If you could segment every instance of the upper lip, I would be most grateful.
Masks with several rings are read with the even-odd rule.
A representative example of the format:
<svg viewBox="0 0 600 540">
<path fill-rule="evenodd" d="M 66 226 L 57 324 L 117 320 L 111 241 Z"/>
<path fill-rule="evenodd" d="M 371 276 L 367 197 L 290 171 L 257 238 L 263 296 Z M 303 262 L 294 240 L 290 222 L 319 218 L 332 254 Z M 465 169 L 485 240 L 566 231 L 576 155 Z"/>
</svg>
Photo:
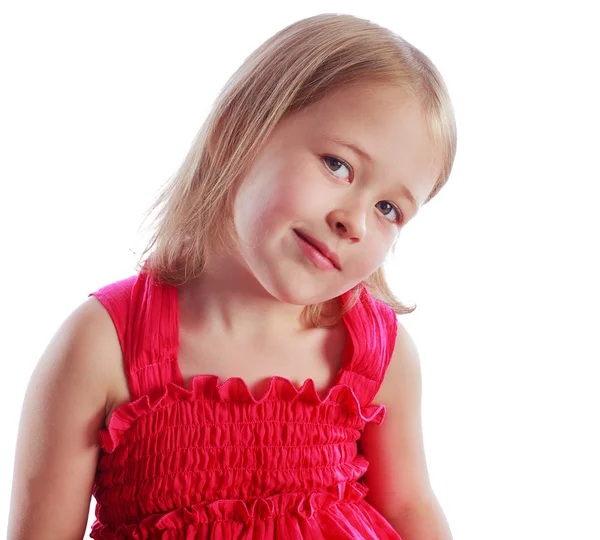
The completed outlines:
<svg viewBox="0 0 600 540">
<path fill-rule="evenodd" d="M 303 231 L 298 230 L 294 228 L 294 231 L 312 245 L 326 257 L 327 257 L 338 270 L 342 270 L 341 269 L 339 258 L 336 253 L 332 252 L 326 245 Z"/>
</svg>

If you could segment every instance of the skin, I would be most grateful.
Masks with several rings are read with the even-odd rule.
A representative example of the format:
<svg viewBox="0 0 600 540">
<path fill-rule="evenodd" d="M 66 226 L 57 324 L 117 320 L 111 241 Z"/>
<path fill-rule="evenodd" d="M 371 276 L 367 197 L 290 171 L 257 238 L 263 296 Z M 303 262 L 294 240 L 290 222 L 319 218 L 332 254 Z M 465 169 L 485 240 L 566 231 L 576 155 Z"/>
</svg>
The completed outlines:
<svg viewBox="0 0 600 540">
<path fill-rule="evenodd" d="M 198 328 L 214 336 L 220 359 L 235 355 L 223 353 L 222 344 L 231 345 L 231 351 L 245 350 L 239 344 L 278 342 L 271 350 L 296 350 L 304 365 L 322 341 L 319 328 L 306 332 L 300 316 L 304 306 L 333 299 L 375 271 L 384 261 L 396 239 L 429 194 L 440 171 L 439 153 L 432 143 L 418 104 L 395 88 L 380 85 L 346 88 L 281 121 L 253 164 L 235 200 L 235 229 L 242 246 L 230 253 L 211 253 L 204 274 L 180 288 L 180 309 L 184 334 L 199 337 Z M 98 300 L 92 296 L 67 317 L 45 350 L 30 380 L 23 406 L 16 451 L 8 534 L 10 540 L 80 539 L 84 534 L 98 456 L 97 431 L 105 426 L 111 411 L 129 398 L 120 345 L 110 317 Z M 371 465 L 365 478 L 369 489 L 367 500 L 388 519 L 405 540 L 449 540 L 450 532 L 430 486 L 424 455 L 420 417 L 421 380 L 418 354 L 410 337 L 400 323 L 396 345 L 384 382 L 374 402 L 386 404 L 387 416 L 382 426 L 367 425 L 359 444 Z M 301 251 L 293 229 L 298 227 L 323 242 L 340 257 L 341 270 L 326 272 L 316 267 Z M 346 147 L 323 139 L 326 132 L 356 143 L 373 156 L 372 164 Z M 401 183 L 415 195 L 416 210 L 402 194 Z M 272 368 L 249 363 L 247 369 L 272 372 Z M 199 365 L 189 365 L 189 373 L 207 372 Z M 262 358 L 265 347 L 250 358 Z M 301 364 L 289 363 L 290 372 Z M 399 207 L 397 215 L 389 203 Z M 272 356 L 280 363 L 280 353 Z"/>
</svg>

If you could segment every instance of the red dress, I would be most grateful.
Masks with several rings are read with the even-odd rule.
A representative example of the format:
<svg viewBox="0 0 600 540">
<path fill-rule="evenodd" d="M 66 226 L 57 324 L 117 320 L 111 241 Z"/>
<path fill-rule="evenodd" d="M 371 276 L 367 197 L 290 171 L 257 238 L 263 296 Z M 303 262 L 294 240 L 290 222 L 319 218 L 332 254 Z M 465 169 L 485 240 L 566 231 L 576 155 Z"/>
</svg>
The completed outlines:
<svg viewBox="0 0 600 540">
<path fill-rule="evenodd" d="M 381 384 L 394 347 L 397 325 L 395 312 L 362 289 L 361 301 L 343 317 L 349 333 L 340 371 L 326 397 L 321 400 L 310 378 L 299 388 L 286 378 L 274 376 L 266 393 L 257 399 L 242 379 L 234 377 L 222 382 L 215 375 L 197 375 L 190 390 L 185 389 L 178 363 L 178 305 L 177 288 L 156 282 L 143 272 L 90 293 L 101 301 L 113 320 L 124 353 L 125 369 L 132 400 L 116 408 L 106 430 L 99 431 L 101 451 L 92 492 L 97 502 L 91 537 L 97 539 L 303 539 L 400 539 L 389 523 L 364 499 L 368 487 L 360 480 L 369 466 L 365 457 L 358 453 L 357 443 L 366 422 L 382 423 L 386 407 L 371 403 Z"/>
</svg>

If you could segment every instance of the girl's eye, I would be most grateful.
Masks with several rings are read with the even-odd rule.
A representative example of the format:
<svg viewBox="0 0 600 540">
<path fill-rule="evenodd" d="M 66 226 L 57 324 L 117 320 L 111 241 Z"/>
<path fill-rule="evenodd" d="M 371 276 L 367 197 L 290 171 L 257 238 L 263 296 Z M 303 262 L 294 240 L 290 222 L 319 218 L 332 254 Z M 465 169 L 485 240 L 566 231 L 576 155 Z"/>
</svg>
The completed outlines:
<svg viewBox="0 0 600 540">
<path fill-rule="evenodd" d="M 388 201 L 381 201 L 377 204 L 384 204 L 383 212 L 384 216 L 390 215 L 395 216 L 394 219 L 388 219 L 393 223 L 401 224 L 403 220 L 403 215 L 399 208 L 394 204 Z M 328 165 L 327 166 L 330 171 L 334 173 L 340 170 L 339 167 L 345 167 L 351 174 L 352 170 L 351 167 L 344 162 L 332 156 L 324 156 L 323 159 L 326 163 L 328 161 L 333 164 L 332 167 Z"/>
<path fill-rule="evenodd" d="M 351 174 L 351 167 L 344 162 L 332 156 L 324 156 L 323 159 L 326 163 L 328 161 L 334 165 L 331 166 L 327 165 L 327 168 L 333 173 L 340 171 L 339 167 L 345 167 Z M 339 176 L 338 176 L 340 178 L 344 178 Z M 350 175 L 345 175 L 348 176 Z"/>
<path fill-rule="evenodd" d="M 392 213 L 388 213 L 390 210 L 394 212 L 396 217 L 390 221 L 398 224 L 402 223 L 403 217 L 402 213 L 396 205 L 388 201 L 380 201 L 377 205 L 384 205 L 383 212 L 386 217 L 390 215 L 395 215 Z"/>
</svg>

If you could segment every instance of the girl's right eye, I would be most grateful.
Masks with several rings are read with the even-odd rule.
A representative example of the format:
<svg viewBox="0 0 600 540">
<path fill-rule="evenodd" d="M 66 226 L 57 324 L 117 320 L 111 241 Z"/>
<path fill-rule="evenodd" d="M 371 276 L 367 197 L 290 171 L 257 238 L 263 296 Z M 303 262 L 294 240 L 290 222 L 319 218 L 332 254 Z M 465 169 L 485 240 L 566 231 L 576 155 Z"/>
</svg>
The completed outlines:
<svg viewBox="0 0 600 540">
<path fill-rule="evenodd" d="M 327 155 L 322 157 L 325 162 L 328 169 L 334 174 L 340 170 L 338 167 L 345 167 L 351 174 L 352 170 L 351 167 L 343 161 L 336 158 L 332 156 Z M 332 167 L 327 164 L 327 160 L 333 164 Z M 344 177 L 336 175 L 339 178 L 344 178 Z M 350 174 L 347 175 L 349 179 Z"/>
</svg>

